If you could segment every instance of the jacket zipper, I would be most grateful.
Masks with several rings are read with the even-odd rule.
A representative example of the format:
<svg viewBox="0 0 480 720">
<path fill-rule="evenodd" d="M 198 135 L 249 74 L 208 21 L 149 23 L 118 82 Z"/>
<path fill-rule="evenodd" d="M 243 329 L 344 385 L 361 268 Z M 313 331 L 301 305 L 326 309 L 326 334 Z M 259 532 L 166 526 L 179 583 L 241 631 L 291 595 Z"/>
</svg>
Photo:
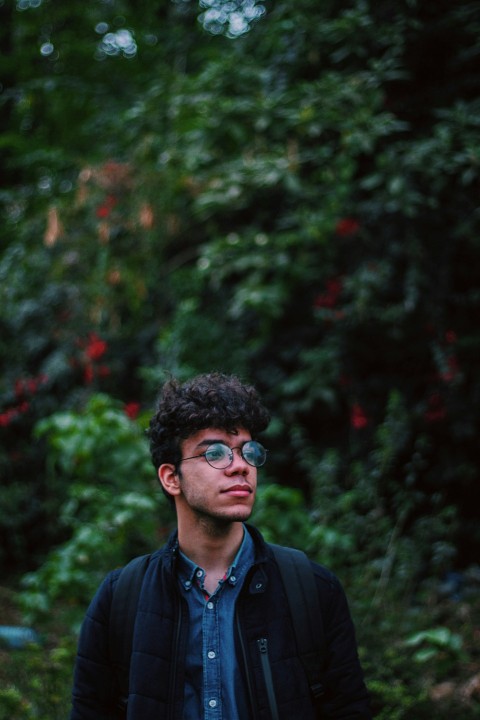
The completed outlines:
<svg viewBox="0 0 480 720">
<path fill-rule="evenodd" d="M 252 714 L 252 720 L 256 720 L 254 719 L 257 718 L 256 706 L 254 700 L 254 696 L 252 688 L 249 666 L 244 641 L 242 634 L 241 626 L 238 614 L 236 612 L 236 618 L 237 630 L 244 666 L 245 670 L 245 674 L 247 685 L 247 689 L 250 702 L 250 707 Z"/>
<path fill-rule="evenodd" d="M 272 720 L 279 720 L 279 717 L 274 688 L 268 650 L 268 642 L 266 638 L 261 638 L 257 640 L 257 644 L 260 654 L 260 659 L 266 686 L 268 699 L 272 717 Z"/>
</svg>

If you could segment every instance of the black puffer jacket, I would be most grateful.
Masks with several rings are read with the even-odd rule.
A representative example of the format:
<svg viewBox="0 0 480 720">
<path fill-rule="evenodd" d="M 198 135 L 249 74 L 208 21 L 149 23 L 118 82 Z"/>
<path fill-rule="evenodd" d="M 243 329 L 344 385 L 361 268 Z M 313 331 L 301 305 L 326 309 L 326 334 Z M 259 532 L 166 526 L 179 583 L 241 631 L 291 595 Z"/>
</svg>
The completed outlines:
<svg viewBox="0 0 480 720">
<path fill-rule="evenodd" d="M 272 720 L 258 642 L 260 638 L 267 638 L 270 664 L 280 720 L 312 720 L 320 718 L 335 718 L 339 720 L 366 720 L 371 718 L 367 693 L 358 659 L 354 630 L 344 592 L 338 580 L 322 566 L 313 564 L 321 606 L 328 652 L 322 683 L 326 690 L 319 708 L 314 709 L 310 697 L 310 690 L 295 648 L 295 641 L 286 598 L 279 572 L 271 551 L 257 530 L 249 526 L 256 548 L 256 561 L 246 579 L 237 603 L 237 634 L 239 663 L 249 689 L 250 715 L 244 720 Z M 127 720 L 182 720 L 188 610 L 178 591 L 175 576 L 176 538 L 173 534 L 166 546 L 152 555 L 142 586 L 134 632 Z M 119 574 L 118 569 L 107 576 L 91 603 L 82 627 L 75 670 L 71 720 L 112 720 L 117 717 L 117 682 L 109 657 L 109 615 L 113 589 Z"/>
</svg>

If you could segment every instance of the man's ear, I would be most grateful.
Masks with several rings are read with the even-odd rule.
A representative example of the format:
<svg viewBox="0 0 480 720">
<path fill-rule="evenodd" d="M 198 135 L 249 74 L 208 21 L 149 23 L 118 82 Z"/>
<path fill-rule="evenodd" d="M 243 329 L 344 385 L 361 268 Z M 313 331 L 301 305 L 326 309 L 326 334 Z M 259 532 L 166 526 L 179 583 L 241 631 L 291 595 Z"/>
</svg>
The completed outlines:
<svg viewBox="0 0 480 720">
<path fill-rule="evenodd" d="M 173 464 L 165 463 L 158 468 L 158 474 L 159 482 L 167 493 L 173 496 L 179 495 L 181 491 L 179 477 Z"/>
</svg>

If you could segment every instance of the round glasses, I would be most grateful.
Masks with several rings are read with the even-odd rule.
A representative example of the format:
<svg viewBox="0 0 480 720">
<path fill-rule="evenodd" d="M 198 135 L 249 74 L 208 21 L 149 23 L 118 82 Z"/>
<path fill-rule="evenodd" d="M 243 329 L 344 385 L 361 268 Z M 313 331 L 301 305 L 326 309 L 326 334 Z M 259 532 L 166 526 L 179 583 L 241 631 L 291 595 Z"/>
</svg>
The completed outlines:
<svg viewBox="0 0 480 720">
<path fill-rule="evenodd" d="M 250 465 L 257 468 L 262 466 L 266 462 L 267 451 L 261 444 L 256 441 L 251 440 L 246 442 L 237 448 L 231 448 L 224 443 L 218 442 L 210 444 L 203 453 L 186 458 L 182 458 L 182 462 L 188 460 L 201 457 L 205 457 L 208 464 L 215 469 L 224 469 L 228 467 L 232 464 L 234 458 L 233 449 L 240 449 L 241 457 Z"/>
</svg>

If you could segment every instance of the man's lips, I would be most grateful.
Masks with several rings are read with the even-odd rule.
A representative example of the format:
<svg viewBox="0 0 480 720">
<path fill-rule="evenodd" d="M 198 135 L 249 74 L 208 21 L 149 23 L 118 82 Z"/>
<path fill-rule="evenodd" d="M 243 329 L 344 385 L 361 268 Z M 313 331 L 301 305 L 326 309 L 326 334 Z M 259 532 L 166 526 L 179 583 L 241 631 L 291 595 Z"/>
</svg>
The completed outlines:
<svg viewBox="0 0 480 720">
<path fill-rule="evenodd" d="M 252 493 L 252 489 L 249 485 L 243 484 L 237 484 L 227 488 L 222 491 L 223 494 L 231 495 L 237 497 L 246 497 Z"/>
</svg>

